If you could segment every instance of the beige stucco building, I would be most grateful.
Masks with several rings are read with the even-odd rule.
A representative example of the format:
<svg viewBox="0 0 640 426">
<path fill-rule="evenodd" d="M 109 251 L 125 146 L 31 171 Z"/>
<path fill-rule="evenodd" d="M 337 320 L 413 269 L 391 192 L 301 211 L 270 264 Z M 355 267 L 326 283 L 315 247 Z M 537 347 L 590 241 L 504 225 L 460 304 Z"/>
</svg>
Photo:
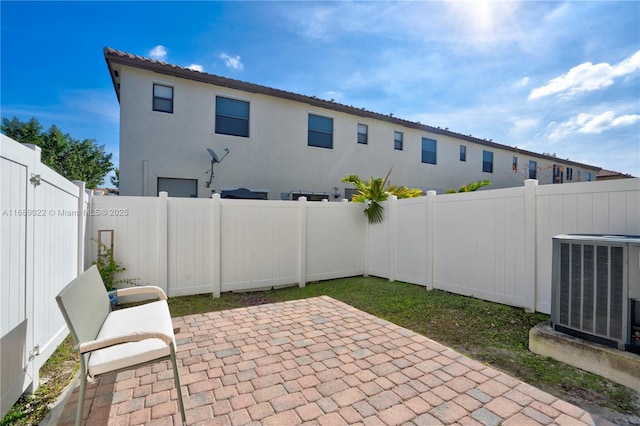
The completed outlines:
<svg viewBox="0 0 640 426">
<path fill-rule="evenodd" d="M 340 200 L 350 193 L 350 186 L 341 182 L 342 177 L 355 173 L 363 178 L 385 176 L 392 167 L 390 181 L 395 184 L 440 191 L 487 178 L 493 183 L 488 189 L 523 185 L 524 179 L 537 178 L 541 184 L 595 180 L 600 168 L 523 150 L 434 127 L 329 101 L 200 72 L 111 49 L 105 47 L 104 54 L 120 105 L 120 194 L 155 196 L 164 189 L 172 196 L 210 197 L 212 193 L 241 188 L 261 193 L 270 199 L 294 199 L 301 194 L 313 199 Z M 213 164 L 214 178 L 210 174 L 212 158 L 208 150 L 212 150 L 221 161 Z"/>
</svg>

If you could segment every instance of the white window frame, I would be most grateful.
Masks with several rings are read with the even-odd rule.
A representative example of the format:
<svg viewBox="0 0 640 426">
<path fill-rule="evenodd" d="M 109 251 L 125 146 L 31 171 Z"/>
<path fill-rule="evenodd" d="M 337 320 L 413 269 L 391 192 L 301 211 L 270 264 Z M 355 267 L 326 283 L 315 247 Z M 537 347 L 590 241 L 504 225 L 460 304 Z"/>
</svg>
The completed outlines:
<svg viewBox="0 0 640 426">
<path fill-rule="evenodd" d="M 173 114 L 175 109 L 175 84 L 161 81 L 155 81 L 155 79 L 152 83 L 152 111 L 167 114 Z M 171 98 L 156 96 L 156 86 L 164 87 L 171 89 Z M 156 98 L 160 100 L 166 101 L 170 100 L 171 104 L 171 110 L 169 111 L 162 109 L 156 108 Z"/>
</svg>

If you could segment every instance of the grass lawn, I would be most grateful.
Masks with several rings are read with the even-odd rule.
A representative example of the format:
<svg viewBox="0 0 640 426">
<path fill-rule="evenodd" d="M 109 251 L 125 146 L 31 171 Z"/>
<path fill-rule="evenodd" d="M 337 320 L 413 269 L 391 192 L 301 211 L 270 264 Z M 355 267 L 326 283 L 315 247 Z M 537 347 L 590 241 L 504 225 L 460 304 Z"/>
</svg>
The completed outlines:
<svg viewBox="0 0 640 426">
<path fill-rule="evenodd" d="M 625 414 L 638 414 L 639 395 L 630 389 L 598 376 L 532 353 L 528 349 L 528 333 L 533 326 L 548 319 L 547 314 L 527 313 L 520 309 L 436 290 L 426 291 L 423 287 L 371 277 L 354 277 L 308 284 L 305 288 L 291 287 L 283 289 L 248 293 L 225 293 L 218 299 L 203 295 L 169 298 L 170 313 L 175 317 L 253 305 L 327 295 L 369 313 L 419 333 L 558 397 L 588 409 L 585 405 L 602 408 Z M 65 381 L 60 377 L 42 384 L 34 396 L 24 397 L 3 420 L 1 424 L 36 424 L 46 413 L 46 405 L 52 401 L 38 395 L 56 395 L 50 383 Z M 59 350 L 63 355 L 54 355 L 43 368 L 51 370 L 50 364 L 61 365 L 74 359 L 67 348 L 72 345 L 67 341 Z"/>
</svg>

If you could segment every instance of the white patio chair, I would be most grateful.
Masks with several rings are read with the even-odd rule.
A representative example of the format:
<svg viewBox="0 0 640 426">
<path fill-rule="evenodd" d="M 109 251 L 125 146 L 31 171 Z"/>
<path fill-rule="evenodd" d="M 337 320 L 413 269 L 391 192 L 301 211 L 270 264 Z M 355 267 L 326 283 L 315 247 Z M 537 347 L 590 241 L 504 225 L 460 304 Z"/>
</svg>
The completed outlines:
<svg viewBox="0 0 640 426">
<path fill-rule="evenodd" d="M 56 300 L 76 344 L 75 349 L 80 353 L 81 379 L 78 406 L 76 416 L 76 426 L 82 423 L 87 376 L 93 378 L 109 373 L 126 370 L 167 359 L 172 361 L 175 385 L 178 395 L 178 402 L 183 425 L 186 420 L 175 352 L 175 336 L 164 290 L 154 286 L 139 286 L 118 290 L 118 297 L 130 295 L 152 294 L 159 300 L 132 307 L 111 311 L 109 298 L 97 267 L 94 265 L 71 282 L 56 296 Z"/>
</svg>

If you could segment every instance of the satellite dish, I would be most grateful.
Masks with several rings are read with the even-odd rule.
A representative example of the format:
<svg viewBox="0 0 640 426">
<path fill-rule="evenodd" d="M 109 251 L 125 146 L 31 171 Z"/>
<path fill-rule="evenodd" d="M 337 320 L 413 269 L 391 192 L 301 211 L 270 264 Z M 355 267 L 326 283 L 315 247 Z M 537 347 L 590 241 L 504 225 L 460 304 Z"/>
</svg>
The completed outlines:
<svg viewBox="0 0 640 426">
<path fill-rule="evenodd" d="M 214 163 L 219 163 L 219 159 L 217 155 L 212 149 L 208 148 L 207 149 L 207 150 L 211 156 Z"/>
<path fill-rule="evenodd" d="M 210 173 L 210 177 L 208 183 L 207 181 L 205 186 L 210 187 L 212 180 L 214 176 L 213 169 L 213 165 L 216 163 L 220 163 L 229 153 L 229 149 L 225 147 L 225 153 L 223 157 L 219 159 L 217 155 L 212 149 L 208 148 L 207 149 L 207 150 L 211 157 L 211 169 L 206 173 Z"/>
</svg>

